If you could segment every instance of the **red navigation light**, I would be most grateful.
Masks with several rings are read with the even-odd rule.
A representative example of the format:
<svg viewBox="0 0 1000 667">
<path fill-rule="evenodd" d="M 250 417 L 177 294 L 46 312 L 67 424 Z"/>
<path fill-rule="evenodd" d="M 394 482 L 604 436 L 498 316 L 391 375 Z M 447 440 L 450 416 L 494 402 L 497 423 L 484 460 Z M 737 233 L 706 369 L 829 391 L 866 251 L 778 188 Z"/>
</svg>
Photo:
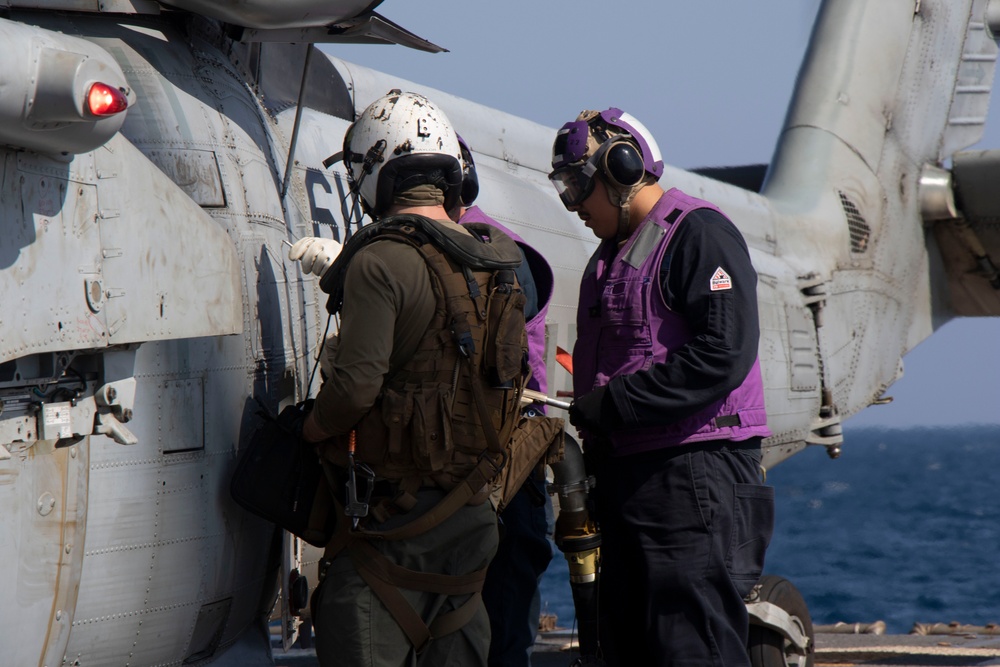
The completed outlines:
<svg viewBox="0 0 1000 667">
<path fill-rule="evenodd" d="M 128 105 L 128 101 L 123 91 L 119 89 L 103 83 L 96 83 L 91 86 L 87 96 L 88 108 L 91 114 L 98 116 L 108 116 L 113 115 L 125 110 Z"/>
</svg>

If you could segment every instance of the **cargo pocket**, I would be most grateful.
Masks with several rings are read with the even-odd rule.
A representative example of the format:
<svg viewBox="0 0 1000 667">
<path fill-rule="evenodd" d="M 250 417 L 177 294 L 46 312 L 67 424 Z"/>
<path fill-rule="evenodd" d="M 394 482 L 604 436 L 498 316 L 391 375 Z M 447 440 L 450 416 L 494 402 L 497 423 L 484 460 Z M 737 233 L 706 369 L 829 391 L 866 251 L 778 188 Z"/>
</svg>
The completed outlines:
<svg viewBox="0 0 1000 667">
<path fill-rule="evenodd" d="M 413 414 L 413 391 L 400 392 L 390 389 L 386 389 L 382 397 L 381 406 L 383 424 L 386 430 L 384 440 L 383 451 L 372 457 L 363 460 L 391 462 L 395 464 L 409 464 L 412 460 L 410 451 L 409 436 L 409 427 Z"/>
<path fill-rule="evenodd" d="M 439 472 L 449 461 L 453 447 L 451 427 L 451 415 L 452 395 L 450 385 L 423 386 L 413 396 L 413 412 L 410 424 L 413 458 L 417 468 L 425 472 Z"/>
<path fill-rule="evenodd" d="M 737 328 L 734 324 L 735 318 L 734 314 L 735 306 L 734 298 L 732 292 L 713 292 L 709 298 L 708 323 L 708 333 L 720 341 L 724 349 L 734 349 Z"/>
<path fill-rule="evenodd" d="M 726 558 L 726 567 L 740 595 L 746 597 L 760 578 L 763 569 L 765 553 L 773 532 L 774 520 L 774 487 L 754 484 L 735 483 L 734 488 L 734 498 L 733 527 L 730 545 Z"/>
</svg>

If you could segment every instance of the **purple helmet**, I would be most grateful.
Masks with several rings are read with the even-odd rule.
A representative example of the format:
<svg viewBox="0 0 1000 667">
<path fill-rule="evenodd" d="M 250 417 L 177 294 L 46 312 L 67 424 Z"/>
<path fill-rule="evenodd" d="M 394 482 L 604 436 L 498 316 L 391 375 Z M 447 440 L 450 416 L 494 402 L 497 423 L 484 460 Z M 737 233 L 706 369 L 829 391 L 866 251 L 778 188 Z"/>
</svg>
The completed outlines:
<svg viewBox="0 0 1000 667">
<path fill-rule="evenodd" d="M 664 167 L 659 148 L 649 132 L 637 119 L 615 107 L 601 112 L 585 111 L 574 121 L 565 124 L 558 132 L 553 146 L 552 171 L 549 175 L 566 207 L 576 206 L 583 202 L 593 190 L 595 174 L 600 173 L 607 184 L 620 191 L 631 189 L 647 177 L 657 180 L 663 175 Z"/>
</svg>

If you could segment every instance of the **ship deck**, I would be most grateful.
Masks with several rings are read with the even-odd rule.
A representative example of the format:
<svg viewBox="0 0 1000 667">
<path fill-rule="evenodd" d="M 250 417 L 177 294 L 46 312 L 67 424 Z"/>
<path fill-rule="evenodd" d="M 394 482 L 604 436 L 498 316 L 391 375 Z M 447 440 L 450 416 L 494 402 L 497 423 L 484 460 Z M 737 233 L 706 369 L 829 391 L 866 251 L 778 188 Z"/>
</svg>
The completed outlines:
<svg viewBox="0 0 1000 667">
<path fill-rule="evenodd" d="M 931 634 L 857 634 L 850 632 L 848 628 L 818 628 L 815 635 L 816 649 L 814 667 L 843 667 L 849 665 L 908 667 L 977 667 L 1000 666 L 1000 630 L 994 626 L 975 628 L 965 626 L 939 627 Z M 557 630 L 540 634 L 532 660 L 533 667 L 567 667 L 578 654 L 571 632 L 567 630 Z M 277 667 L 318 667 L 315 651 L 311 649 L 293 649 L 286 653 L 277 648 L 274 655 Z"/>
</svg>

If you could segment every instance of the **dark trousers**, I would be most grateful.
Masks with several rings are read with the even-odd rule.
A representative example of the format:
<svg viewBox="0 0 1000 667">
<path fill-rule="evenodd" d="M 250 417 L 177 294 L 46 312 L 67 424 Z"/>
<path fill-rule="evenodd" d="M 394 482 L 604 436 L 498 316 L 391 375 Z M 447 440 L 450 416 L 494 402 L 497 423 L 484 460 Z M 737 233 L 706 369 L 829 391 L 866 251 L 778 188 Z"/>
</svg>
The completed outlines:
<svg viewBox="0 0 1000 667">
<path fill-rule="evenodd" d="M 744 442 L 717 441 L 604 460 L 596 470 L 597 514 L 602 535 L 600 588 L 599 595 L 601 649 L 610 666 L 750 667 L 746 646 L 749 619 L 743 599 L 758 581 L 773 528 L 774 489 L 760 484 L 760 438 Z"/>
<path fill-rule="evenodd" d="M 537 633 L 539 614 L 538 582 L 552 558 L 552 546 L 547 538 L 548 526 L 547 507 L 550 502 L 543 482 L 529 478 L 501 514 L 500 540 L 496 555 L 489 567 L 483 591 L 483 599 L 489 616 L 492 635 L 489 654 L 489 667 L 529 667 L 531 653 Z M 527 485 L 533 485 L 536 492 L 529 489 Z"/>
</svg>

